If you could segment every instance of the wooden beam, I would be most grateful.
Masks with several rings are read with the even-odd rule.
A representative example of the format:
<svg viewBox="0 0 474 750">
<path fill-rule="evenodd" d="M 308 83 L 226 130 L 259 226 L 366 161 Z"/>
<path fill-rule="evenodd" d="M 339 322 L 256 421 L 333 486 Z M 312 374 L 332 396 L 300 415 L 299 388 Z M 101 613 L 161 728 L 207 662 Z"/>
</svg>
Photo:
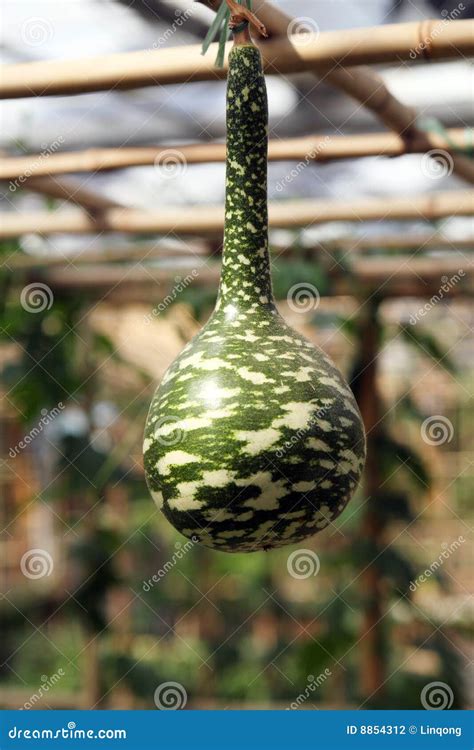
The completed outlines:
<svg viewBox="0 0 474 750">
<path fill-rule="evenodd" d="M 344 249 L 356 252 L 362 252 L 379 249 L 386 250 L 429 250 L 433 249 L 446 250 L 474 250 L 474 236 L 460 239 L 446 237 L 435 233 L 431 235 L 416 234 L 412 235 L 386 235 L 363 237 L 342 238 L 338 240 L 322 241 L 320 245 L 327 249 Z"/>
<path fill-rule="evenodd" d="M 37 256 L 28 255 L 24 253 L 14 252 L 9 257 L 2 256 L 2 264 L 13 270 L 20 270 L 57 267 L 62 266 L 74 266 L 86 264 L 123 261 L 136 261 L 145 262 L 155 260 L 159 258 L 189 258 L 195 256 L 209 256 L 209 247 L 204 243 L 194 239 L 192 242 L 169 244 L 158 242 L 142 242 L 132 245 L 128 244 L 122 247 L 104 247 L 99 249 L 89 250 L 64 256 L 52 255 L 47 256 L 43 255 Z"/>
<path fill-rule="evenodd" d="M 26 270 L 68 266 L 74 267 L 86 264 L 125 261 L 131 262 L 136 261 L 147 262 L 165 258 L 184 258 L 189 261 L 192 257 L 219 255 L 219 247 L 213 253 L 212 244 L 193 239 L 188 242 L 169 244 L 161 242 L 142 242 L 114 247 L 107 246 L 91 250 L 87 250 L 64 256 L 52 255 L 31 255 L 16 251 L 2 258 L 2 264 L 12 270 Z M 331 254 L 340 251 L 354 253 L 361 253 L 373 250 L 427 251 L 434 249 L 453 251 L 474 250 L 474 237 L 461 239 L 450 238 L 434 235 L 410 235 L 399 236 L 393 235 L 367 238 L 355 238 L 342 237 L 337 240 L 324 240 L 309 247 L 300 247 L 293 244 L 284 245 L 271 243 L 271 252 L 278 256 L 282 255 L 295 257 L 303 255 L 307 257 L 316 256 L 323 251 Z"/>
<path fill-rule="evenodd" d="M 69 211 L 19 213 L 3 212 L 0 219 L 0 238 L 16 237 L 26 233 L 48 234 L 63 233 L 81 234 L 111 231 L 129 233 L 147 233 L 185 235 L 206 235 L 221 234 L 224 222 L 224 206 L 169 207 L 160 211 L 150 212 L 137 209 L 109 209 L 95 216 Z M 474 191 L 449 191 L 405 198 L 394 197 L 366 198 L 349 201 L 311 200 L 274 202 L 269 204 L 269 225 L 275 228 L 302 228 L 330 221 L 359 222 L 369 220 L 398 220 L 417 219 L 431 221 L 448 216 L 470 216 L 474 214 Z"/>
<path fill-rule="evenodd" d="M 474 291 L 474 264 L 462 258 L 451 257 L 434 259 L 426 258 L 419 259 L 391 258 L 381 259 L 376 262 L 372 259 L 352 259 L 350 276 L 336 264 L 327 271 L 332 282 L 330 294 L 357 295 L 371 294 L 375 289 L 384 297 L 400 297 L 409 296 L 430 297 L 440 291 L 443 276 L 450 278 L 456 276 L 457 282 L 452 284 L 444 299 L 472 295 Z M 166 288 L 175 284 L 176 273 L 182 278 L 189 276 L 191 282 L 200 286 L 213 285 L 217 287 L 219 280 L 219 263 L 205 264 L 201 261 L 190 258 L 188 267 L 177 266 L 172 269 L 158 269 L 154 267 L 103 264 L 73 268 L 57 268 L 47 269 L 29 278 L 40 280 L 57 289 L 80 288 L 99 295 L 111 288 L 123 295 L 129 291 L 134 298 L 146 300 L 148 295 L 142 289 Z M 464 274 L 458 274 L 461 268 Z"/>
<path fill-rule="evenodd" d="M 111 208 L 123 207 L 123 204 L 96 193 L 71 180 L 55 177 L 33 177 L 26 180 L 22 185 L 22 189 L 58 199 L 65 200 L 75 204 L 92 214 Z"/>
<path fill-rule="evenodd" d="M 117 90 L 158 84 L 162 85 L 225 78 L 228 64 L 221 68 L 215 67 L 216 45 L 212 45 L 205 57 L 201 55 L 201 45 L 189 45 L 154 51 L 150 50 L 83 59 L 36 62 L 3 66 L 0 82 L 0 98 L 14 98 L 71 94 L 113 89 Z M 409 61 L 424 39 L 430 39 L 422 56 L 433 60 L 450 59 L 474 54 L 474 21 L 467 20 L 446 22 L 441 20 L 332 31 L 308 36 L 302 45 L 300 35 L 270 39 L 260 44 L 266 73 L 294 73 L 312 69 L 320 71 L 330 70 L 336 65 L 354 65 Z"/>
<path fill-rule="evenodd" d="M 342 56 L 330 69 L 322 71 L 315 65 L 313 71 L 318 77 L 324 72 L 324 80 L 353 98 L 374 114 L 378 120 L 391 130 L 401 135 L 410 148 L 412 143 L 417 140 L 425 143 L 424 151 L 434 150 L 433 136 L 418 127 L 416 109 L 403 104 L 391 93 L 380 75 L 368 67 L 347 67 L 354 63 Z M 254 0 L 254 9 L 272 37 L 286 36 L 291 29 L 299 27 L 298 20 L 293 18 L 267 0 Z M 439 26 L 432 25 L 440 22 L 449 25 L 451 21 L 435 22 L 428 20 L 419 24 L 419 37 L 417 43 L 410 52 L 410 59 L 430 59 L 431 42 L 433 35 L 437 34 Z M 469 183 L 474 185 L 474 164 L 469 158 L 456 154 L 453 158 L 454 172 Z M 214 10 L 218 10 L 222 0 L 197 0 Z"/>
<path fill-rule="evenodd" d="M 27 187 L 35 177 L 68 173 L 96 172 L 147 165 L 165 166 L 171 154 L 180 165 L 219 162 L 225 162 L 226 143 L 202 143 L 154 146 L 87 149 L 83 151 L 57 153 L 45 155 L 35 154 L 0 158 L 0 180 L 24 180 Z M 398 133 L 373 133 L 347 136 L 320 135 L 283 139 L 273 139 L 269 141 L 268 157 L 270 161 L 287 161 L 324 162 L 332 160 L 365 157 L 378 155 L 392 157 L 411 152 L 423 153 L 426 148 L 426 138 L 420 136 L 409 145 Z M 446 152 L 467 147 L 474 135 L 473 129 L 454 128 L 446 131 L 446 135 L 438 134 L 430 136 L 430 145 Z"/>
<path fill-rule="evenodd" d="M 71 202 L 93 214 L 106 208 L 125 207 L 121 203 L 107 198 L 85 187 L 76 181 L 62 178 L 21 173 L 14 176 L 9 186 L 9 193 L 13 196 L 17 190 L 26 190 L 50 197 Z M 5 157 L 5 150 L 0 150 L 0 163 Z"/>
</svg>

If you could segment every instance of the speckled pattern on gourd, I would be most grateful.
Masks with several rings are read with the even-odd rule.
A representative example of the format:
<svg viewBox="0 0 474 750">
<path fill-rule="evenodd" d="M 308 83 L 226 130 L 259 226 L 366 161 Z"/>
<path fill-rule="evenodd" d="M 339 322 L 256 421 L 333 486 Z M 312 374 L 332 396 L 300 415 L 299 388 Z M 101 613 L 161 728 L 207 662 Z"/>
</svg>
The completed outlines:
<svg viewBox="0 0 474 750">
<path fill-rule="evenodd" d="M 365 459 L 365 434 L 353 395 L 330 359 L 287 325 L 275 308 L 271 286 L 267 240 L 267 98 L 259 51 L 251 45 L 235 46 L 230 57 L 227 96 L 227 154 L 225 227 L 222 275 L 216 309 L 207 324 L 168 369 L 155 395 L 148 416 L 144 445 L 146 477 L 154 499 L 170 522 L 187 537 L 197 537 L 204 545 L 228 552 L 247 552 L 295 544 L 325 527 L 342 512 L 358 483 Z"/>
</svg>

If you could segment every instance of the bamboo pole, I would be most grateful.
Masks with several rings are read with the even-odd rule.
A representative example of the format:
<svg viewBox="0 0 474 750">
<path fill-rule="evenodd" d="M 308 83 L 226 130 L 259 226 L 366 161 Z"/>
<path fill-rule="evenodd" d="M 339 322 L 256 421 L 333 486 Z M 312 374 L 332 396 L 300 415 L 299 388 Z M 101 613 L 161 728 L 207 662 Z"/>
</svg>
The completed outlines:
<svg viewBox="0 0 474 750">
<path fill-rule="evenodd" d="M 44 156 L 37 154 L 0 158 L 0 179 L 5 180 L 23 179 L 27 187 L 36 176 L 56 175 L 65 173 L 96 172 L 147 165 L 166 166 L 167 158 L 173 155 L 181 165 L 220 162 L 225 162 L 226 143 L 213 142 L 175 145 L 86 149 L 82 151 L 57 153 Z M 335 159 L 357 158 L 377 155 L 394 157 L 409 152 L 423 153 L 426 148 L 425 137 L 417 137 L 409 146 L 398 133 L 373 133 L 347 136 L 318 135 L 269 141 L 268 157 L 270 161 L 289 161 L 302 160 L 324 162 Z M 446 136 L 439 134 L 433 135 L 432 142 L 438 149 L 450 152 L 453 148 L 464 149 L 470 142 L 469 129 L 454 128 L 446 131 Z"/>
<path fill-rule="evenodd" d="M 331 281 L 331 294 L 353 295 L 355 287 L 361 292 L 371 293 L 375 289 L 379 290 L 381 296 L 409 296 L 430 297 L 440 290 L 443 276 L 451 277 L 463 270 L 463 276 L 453 285 L 445 299 L 474 294 L 474 264 L 461 257 L 435 259 L 427 258 L 388 258 L 377 260 L 356 258 L 352 260 L 350 277 L 337 264 L 327 270 Z M 44 281 L 54 288 L 81 288 L 98 291 L 110 287 L 120 287 L 124 290 L 142 288 L 149 285 L 153 287 L 176 284 L 176 273 L 183 277 L 195 270 L 192 284 L 217 286 L 219 279 L 219 263 L 205 264 L 202 259 L 189 258 L 189 265 L 165 269 L 149 266 L 118 264 L 84 264 L 77 268 L 48 268 L 29 277 Z"/>
<path fill-rule="evenodd" d="M 68 201 L 77 205 L 90 213 L 100 212 L 106 209 L 112 208 L 123 207 L 123 204 L 96 193 L 69 180 L 55 177 L 37 177 L 35 176 L 25 181 L 22 187 L 27 190 L 51 197 Z"/>
<path fill-rule="evenodd" d="M 24 189 L 44 195 L 74 203 L 89 212 L 94 213 L 103 209 L 123 206 L 124 205 L 100 195 L 76 182 L 61 178 L 45 176 L 37 176 L 32 174 L 27 177 L 24 173 L 15 174 L 9 186 L 9 191 L 13 195 L 19 190 Z M 5 157 L 5 152 L 0 150 L 0 164 Z"/>
<path fill-rule="evenodd" d="M 190 260 L 194 257 L 213 255 L 212 246 L 194 239 L 190 242 L 170 245 L 159 242 L 142 242 L 115 247 L 106 247 L 78 252 L 68 256 L 46 255 L 34 256 L 15 251 L 2 259 L 4 265 L 13 271 L 37 269 L 98 263 L 124 261 L 131 261 L 147 262 L 159 259 L 183 259 Z M 343 237 L 337 240 L 322 241 L 311 247 L 297 247 L 290 245 L 272 244 L 270 250 L 277 255 L 294 256 L 302 253 L 309 256 L 316 256 L 322 251 L 333 253 L 340 251 L 356 253 L 373 250 L 410 250 L 414 251 L 435 249 L 453 251 L 474 250 L 474 237 L 459 239 L 425 235 L 399 236 L 394 235 L 360 239 Z M 218 248 L 215 254 L 219 255 Z M 371 262 L 378 260 L 373 258 Z"/>
<path fill-rule="evenodd" d="M 332 67 L 324 72 L 324 80 L 358 101 L 366 108 L 372 111 L 377 118 L 391 130 L 401 135 L 407 144 L 409 150 L 415 141 L 425 142 L 424 152 L 436 148 L 434 135 L 418 128 L 416 109 L 409 107 L 398 100 L 388 89 L 380 75 L 368 67 L 347 67 L 354 63 L 345 57 L 336 62 Z M 270 36 L 286 36 L 296 23 L 293 18 L 267 0 L 255 0 L 254 9 L 265 26 Z M 410 53 L 410 57 L 414 56 L 419 59 L 431 59 L 431 42 L 439 27 L 434 21 L 427 20 L 420 23 L 418 28 L 419 40 Z M 474 185 L 474 163 L 465 157 L 456 154 L 453 158 L 454 172 L 470 183 Z M 222 0 L 197 0 L 216 11 Z M 313 71 L 319 77 L 322 71 L 316 66 Z M 437 23 L 451 24 L 445 20 Z"/>
<path fill-rule="evenodd" d="M 83 59 L 25 63 L 4 66 L 0 82 L 0 98 L 12 98 L 81 93 L 112 89 L 121 89 L 160 84 L 171 84 L 225 78 L 228 64 L 221 68 L 215 66 L 216 45 L 212 45 L 206 56 L 201 56 L 201 45 L 189 45 L 154 51 L 150 50 Z M 448 59 L 474 53 L 474 21 L 462 20 L 448 23 L 441 21 L 419 22 L 326 32 L 307 38 L 303 45 L 299 35 L 271 39 L 260 44 L 265 70 L 271 73 L 294 73 L 310 69 L 329 70 L 342 63 L 346 66 L 408 60 L 424 39 L 430 39 L 423 56 L 433 60 Z"/>
<path fill-rule="evenodd" d="M 377 249 L 390 250 L 428 250 L 432 249 L 455 250 L 474 249 L 474 237 L 458 239 L 456 238 L 450 238 L 437 234 L 432 235 L 406 235 L 378 236 L 359 238 L 357 237 L 321 242 L 322 246 L 327 249 L 345 249 L 353 251 L 368 251 Z"/>
<path fill-rule="evenodd" d="M 122 261 L 147 263 L 151 261 L 174 259 L 178 258 L 188 260 L 199 257 L 206 257 L 220 254 L 219 247 L 214 253 L 211 246 L 193 239 L 192 243 L 184 243 L 180 246 L 141 242 L 137 244 L 128 244 L 122 247 L 104 247 L 98 250 L 78 252 L 68 256 L 46 255 L 34 256 L 15 251 L 9 256 L 3 258 L 3 265 L 13 271 L 41 269 L 66 266 L 75 268 L 79 265 Z M 364 240 L 344 238 L 332 241 L 323 241 L 311 247 L 300 247 L 272 244 L 271 252 L 279 256 L 292 256 L 303 255 L 310 258 L 323 252 L 332 254 L 341 251 L 353 254 L 377 249 L 384 251 L 397 250 L 424 251 L 432 249 L 453 251 L 474 250 L 474 237 L 470 239 L 460 239 L 434 238 L 420 235 L 409 237 L 375 237 L 369 241 Z M 373 264 L 379 257 L 370 259 Z"/>
<path fill-rule="evenodd" d="M 134 245 L 129 244 L 123 247 L 105 247 L 94 250 L 89 250 L 65 256 L 49 255 L 32 256 L 22 253 L 14 252 L 8 258 L 2 257 L 2 262 L 12 270 L 21 270 L 43 268 L 49 268 L 61 266 L 73 266 L 85 264 L 124 261 L 152 261 L 158 258 L 191 258 L 195 256 L 209 256 L 209 249 L 205 243 L 196 241 L 172 245 L 159 243 L 141 242 Z"/>
<path fill-rule="evenodd" d="M 18 213 L 3 212 L 0 219 L 0 238 L 16 237 L 26 233 L 50 234 L 61 233 L 79 234 L 110 231 L 129 233 L 147 233 L 187 235 L 218 234 L 222 232 L 224 221 L 224 207 L 207 205 L 190 207 L 170 207 L 153 213 L 137 209 L 109 209 L 93 217 L 83 212 L 62 211 L 53 213 L 43 212 Z M 351 201 L 309 200 L 270 202 L 269 207 L 269 225 L 276 228 L 293 228 L 306 227 L 330 221 L 400 220 L 415 219 L 433 220 L 452 215 L 469 216 L 474 214 L 474 191 L 449 191 L 408 198 L 367 198 Z"/>
</svg>

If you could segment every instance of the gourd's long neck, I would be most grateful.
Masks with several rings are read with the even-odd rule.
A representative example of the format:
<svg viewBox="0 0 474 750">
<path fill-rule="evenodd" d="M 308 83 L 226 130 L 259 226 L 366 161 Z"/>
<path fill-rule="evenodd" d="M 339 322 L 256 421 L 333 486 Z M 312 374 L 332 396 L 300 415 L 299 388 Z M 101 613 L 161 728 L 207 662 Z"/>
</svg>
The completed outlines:
<svg viewBox="0 0 474 750">
<path fill-rule="evenodd" d="M 273 305 L 268 248 L 267 175 L 268 115 L 266 88 L 262 68 L 260 53 L 254 45 L 237 45 L 230 52 L 227 91 L 227 143 L 225 223 L 223 260 L 218 302 L 218 308 L 230 305 L 241 308 L 253 305 Z"/>
</svg>

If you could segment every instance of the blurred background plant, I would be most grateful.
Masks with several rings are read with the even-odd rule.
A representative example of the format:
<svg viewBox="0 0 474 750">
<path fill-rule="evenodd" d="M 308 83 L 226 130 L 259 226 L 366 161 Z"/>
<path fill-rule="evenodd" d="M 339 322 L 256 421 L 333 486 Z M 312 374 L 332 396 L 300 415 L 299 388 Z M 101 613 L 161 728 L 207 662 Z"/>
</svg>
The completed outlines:
<svg viewBox="0 0 474 750">
<path fill-rule="evenodd" d="M 466 296 L 437 303 L 415 324 L 409 323 L 425 300 L 414 296 L 411 287 L 392 296 L 384 280 L 377 295 L 360 280 L 344 241 L 360 238 L 358 226 L 334 224 L 297 233 L 272 233 L 274 289 L 283 316 L 333 357 L 352 385 L 368 429 L 369 457 L 363 485 L 340 519 L 304 545 L 309 574 L 296 575 L 289 562 L 290 548 L 265 554 L 227 555 L 186 543 L 156 509 L 146 489 L 141 460 L 141 435 L 151 394 L 170 363 L 208 317 L 215 301 L 216 283 L 205 275 L 214 260 L 199 266 L 198 280 L 172 295 L 187 269 L 182 260 L 150 260 L 147 269 L 170 272 L 168 280 L 143 284 L 107 282 L 98 288 L 95 268 L 88 283 L 70 285 L 44 272 L 43 262 L 69 259 L 77 250 L 105 248 L 97 239 L 25 237 L 0 244 L 1 491 L 0 706 L 22 706 L 43 690 L 34 707 L 156 708 L 155 690 L 167 681 L 180 684 L 186 692 L 188 708 L 242 707 L 421 708 L 425 687 L 442 681 L 450 708 L 473 706 L 469 676 L 472 646 L 469 516 L 473 437 L 470 329 L 473 311 Z M 87 95 L 95 101 L 81 125 L 81 97 L 35 102 L 30 114 L 8 101 L 5 148 L 35 151 L 62 129 L 67 149 L 125 141 L 133 130 L 133 143 L 223 136 L 224 105 L 222 84 L 204 83 L 166 89 Z M 275 136 L 322 130 L 360 132 L 378 127 L 361 107 L 301 76 L 293 82 L 269 78 L 271 126 Z M 402 193 L 430 183 L 413 154 L 396 160 L 378 158 L 309 166 L 286 189 L 283 197 L 370 194 Z M 152 47 L 189 3 L 103 3 L 96 0 L 84 11 L 82 31 L 69 44 L 88 43 L 87 54 Z M 142 205 L 217 202 L 223 199 L 223 164 L 181 169 L 171 180 L 152 167 L 89 176 L 86 182 L 106 196 Z M 65 56 L 72 30 L 59 4 L 42 2 L 21 11 L 15 6 L 2 54 L 6 61 Z M 331 3 L 318 4 L 320 30 L 431 16 L 440 3 L 353 3 L 342 20 Z M 181 44 L 201 38 L 211 19 L 201 7 L 162 43 Z M 2 203 L 21 208 L 62 209 L 62 202 L 6 187 Z M 443 93 L 425 107 L 430 115 L 442 113 L 463 123 L 470 118 L 453 83 L 447 108 Z M 42 45 L 30 44 L 27 21 L 42 16 Z M 288 163 L 270 164 L 270 193 L 289 170 Z M 366 252 L 367 257 L 407 254 L 403 245 Z M 407 99 L 426 89 L 421 64 Z M 290 296 L 296 284 L 306 290 L 306 301 L 299 309 Z M 404 85 L 403 71 L 385 70 L 395 89 Z M 296 12 L 306 18 L 315 14 L 311 3 L 301 1 Z M 443 229 L 466 230 L 462 218 L 443 222 Z M 24 294 L 30 286 L 42 295 L 36 307 Z M 131 235 L 130 243 L 140 253 L 144 238 Z M 367 237 L 378 230 L 375 222 L 367 224 Z M 158 315 L 156 304 L 171 297 Z M 388 228 L 403 233 L 397 221 Z"/>
</svg>

